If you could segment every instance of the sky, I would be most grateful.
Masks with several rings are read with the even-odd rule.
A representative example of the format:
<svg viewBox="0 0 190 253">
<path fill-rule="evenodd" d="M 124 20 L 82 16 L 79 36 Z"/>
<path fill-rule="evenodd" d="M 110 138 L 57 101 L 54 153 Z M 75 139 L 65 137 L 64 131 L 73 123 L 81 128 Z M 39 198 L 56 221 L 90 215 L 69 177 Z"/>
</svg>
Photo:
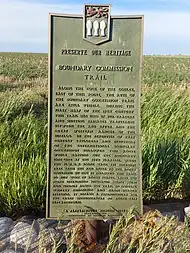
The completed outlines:
<svg viewBox="0 0 190 253">
<path fill-rule="evenodd" d="M 0 0 L 0 7 L 1 11 L 0 20 L 0 52 L 48 52 L 48 14 L 51 12 L 55 13 L 74 14 L 83 14 L 83 3 L 104 4 L 111 4 L 111 14 L 114 15 L 144 15 L 144 40 L 143 53 L 148 55 L 155 54 L 190 54 L 190 0 L 110 0 L 106 1 L 96 0 L 90 1 L 70 0 Z"/>
</svg>

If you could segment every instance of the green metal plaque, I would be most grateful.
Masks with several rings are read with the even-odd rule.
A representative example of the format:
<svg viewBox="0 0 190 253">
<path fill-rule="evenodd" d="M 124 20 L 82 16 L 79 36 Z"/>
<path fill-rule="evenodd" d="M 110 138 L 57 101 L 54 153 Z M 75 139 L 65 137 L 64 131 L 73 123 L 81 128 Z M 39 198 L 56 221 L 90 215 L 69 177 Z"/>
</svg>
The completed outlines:
<svg viewBox="0 0 190 253">
<path fill-rule="evenodd" d="M 49 72 L 49 123 L 48 158 L 47 219 L 110 219 L 119 217 L 119 213 L 123 213 L 133 206 L 142 213 L 141 164 L 140 127 L 140 90 L 142 59 L 143 16 L 110 16 L 110 5 L 85 5 L 83 16 L 72 15 L 50 14 Z"/>
</svg>

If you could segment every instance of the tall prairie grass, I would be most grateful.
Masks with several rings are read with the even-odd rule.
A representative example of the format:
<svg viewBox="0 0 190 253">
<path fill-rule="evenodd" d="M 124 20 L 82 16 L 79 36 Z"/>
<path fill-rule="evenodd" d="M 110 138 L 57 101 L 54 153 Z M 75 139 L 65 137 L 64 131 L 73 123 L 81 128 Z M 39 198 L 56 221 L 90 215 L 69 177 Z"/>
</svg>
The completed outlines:
<svg viewBox="0 0 190 253">
<path fill-rule="evenodd" d="M 188 186 L 190 183 L 190 126 L 190 91 L 188 90 L 173 89 L 170 87 L 166 87 L 155 87 L 152 89 L 143 92 L 142 103 L 142 119 L 141 121 L 142 129 L 143 179 L 144 197 L 147 199 L 154 199 L 158 200 L 168 198 L 166 199 L 177 198 L 181 199 L 184 198 L 190 198 L 190 190 Z"/>
<path fill-rule="evenodd" d="M 47 103 L 43 101 L 42 97 L 37 93 L 29 89 L 18 92 L 5 92 L 1 94 L 0 99 L 0 182 L 0 211 L 11 216 L 22 214 L 29 211 L 34 212 L 40 211 L 44 208 L 46 184 L 46 154 L 47 132 Z"/>
</svg>

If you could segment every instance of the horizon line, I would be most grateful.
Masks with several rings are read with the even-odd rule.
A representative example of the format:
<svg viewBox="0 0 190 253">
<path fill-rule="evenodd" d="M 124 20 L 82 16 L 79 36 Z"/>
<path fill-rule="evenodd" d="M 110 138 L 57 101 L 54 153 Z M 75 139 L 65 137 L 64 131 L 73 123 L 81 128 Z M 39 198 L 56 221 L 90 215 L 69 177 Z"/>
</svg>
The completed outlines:
<svg viewBox="0 0 190 253">
<path fill-rule="evenodd" d="M 48 52 L 31 52 L 27 51 L 29 52 L 25 51 L 27 52 L 12 51 L 3 51 L 1 52 L 0 53 L 1 54 L 11 54 L 9 53 L 14 54 L 47 54 L 48 56 Z M 189 56 L 190 58 L 190 54 L 159 54 L 153 53 L 151 54 L 141 54 L 144 56 Z"/>
</svg>

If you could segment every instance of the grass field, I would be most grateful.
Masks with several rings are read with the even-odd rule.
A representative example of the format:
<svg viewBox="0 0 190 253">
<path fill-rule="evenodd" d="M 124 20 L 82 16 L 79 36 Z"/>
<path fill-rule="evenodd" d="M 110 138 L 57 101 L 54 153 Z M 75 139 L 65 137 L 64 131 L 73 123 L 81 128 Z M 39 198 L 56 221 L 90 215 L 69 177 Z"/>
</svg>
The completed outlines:
<svg viewBox="0 0 190 253">
<path fill-rule="evenodd" d="M 21 214 L 33 211 L 35 212 L 43 210 L 45 206 L 46 178 L 46 156 L 47 134 L 47 76 L 48 68 L 47 64 L 48 60 L 46 54 L 22 54 L 0 53 L 0 162 L 0 211 L 10 216 L 15 217 Z M 190 82 L 190 57 L 183 57 L 145 56 L 143 60 L 143 74 L 141 108 L 142 116 L 143 182 L 143 190 L 144 200 L 183 199 L 190 198 L 190 92 L 189 88 Z"/>
</svg>

